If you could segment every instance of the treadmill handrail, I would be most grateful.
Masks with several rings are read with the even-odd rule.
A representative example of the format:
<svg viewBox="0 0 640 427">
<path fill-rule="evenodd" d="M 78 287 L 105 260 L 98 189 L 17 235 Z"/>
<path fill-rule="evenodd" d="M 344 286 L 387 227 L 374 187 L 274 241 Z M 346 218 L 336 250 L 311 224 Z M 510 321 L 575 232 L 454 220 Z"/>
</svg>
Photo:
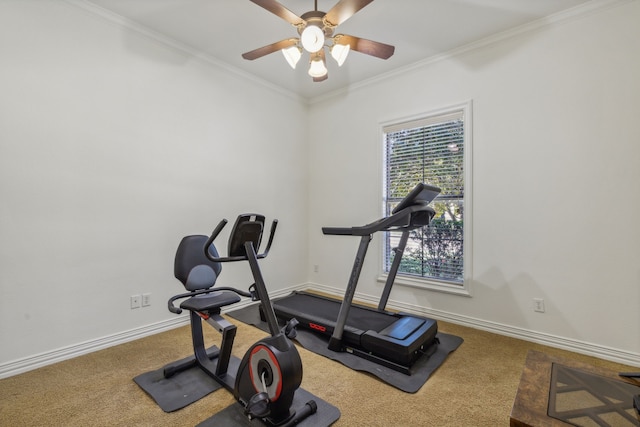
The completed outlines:
<svg viewBox="0 0 640 427">
<path fill-rule="evenodd" d="M 411 217 L 413 213 L 421 211 L 430 211 L 435 215 L 435 210 L 426 204 L 415 204 L 404 209 L 396 213 L 369 224 L 363 226 L 345 227 L 322 227 L 323 234 L 328 235 L 347 235 L 362 236 L 374 234 L 375 232 L 388 230 L 394 228 L 398 229 L 422 227 L 424 225 L 417 225 L 413 226 L 411 223 Z"/>
</svg>

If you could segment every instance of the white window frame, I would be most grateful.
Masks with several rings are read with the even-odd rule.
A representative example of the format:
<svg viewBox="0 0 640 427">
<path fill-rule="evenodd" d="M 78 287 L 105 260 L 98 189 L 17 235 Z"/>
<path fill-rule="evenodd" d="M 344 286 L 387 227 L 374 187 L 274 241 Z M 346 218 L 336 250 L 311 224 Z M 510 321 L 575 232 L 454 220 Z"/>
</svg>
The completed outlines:
<svg viewBox="0 0 640 427">
<path fill-rule="evenodd" d="M 382 214 L 385 215 L 385 187 L 387 160 L 385 155 L 386 149 L 385 136 L 389 129 L 401 129 L 405 124 L 410 126 L 416 122 L 437 122 L 437 118 L 458 112 L 462 112 L 464 123 L 464 202 L 463 219 L 464 223 L 463 236 L 463 251 L 464 255 L 463 266 L 463 280 L 461 284 L 433 279 L 405 275 L 398 273 L 395 280 L 395 285 L 405 286 L 471 297 L 471 285 L 473 257 L 472 248 L 473 190 L 472 155 L 473 151 L 472 138 L 472 100 L 466 102 L 412 116 L 387 121 L 380 123 L 380 134 L 382 159 L 381 172 L 381 199 Z M 384 271 L 385 259 L 385 248 L 383 242 L 380 247 L 378 282 L 385 282 L 388 274 Z"/>
</svg>

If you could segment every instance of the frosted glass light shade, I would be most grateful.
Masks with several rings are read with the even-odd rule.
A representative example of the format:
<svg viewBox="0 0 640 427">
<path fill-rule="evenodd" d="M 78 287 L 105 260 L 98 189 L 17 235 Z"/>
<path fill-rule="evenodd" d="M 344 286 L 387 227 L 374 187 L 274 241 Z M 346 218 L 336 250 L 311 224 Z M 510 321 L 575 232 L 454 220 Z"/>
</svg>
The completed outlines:
<svg viewBox="0 0 640 427">
<path fill-rule="evenodd" d="M 304 49 L 311 53 L 314 53 L 318 51 L 323 47 L 325 39 L 323 30 L 315 25 L 308 25 L 302 32 L 300 37 L 301 43 Z"/>
<path fill-rule="evenodd" d="M 346 59 L 349 53 L 350 49 L 350 45 L 334 44 L 331 49 L 331 56 L 335 59 L 339 66 L 342 66 Z"/>
<path fill-rule="evenodd" d="M 313 59 L 310 64 L 310 67 L 308 73 L 311 77 L 313 77 L 317 78 L 322 77 L 327 74 L 328 71 L 322 59 Z"/>
<path fill-rule="evenodd" d="M 293 46 L 288 48 L 282 49 L 282 52 L 285 58 L 289 64 L 293 69 L 295 69 L 297 64 L 301 57 L 301 49 L 297 46 Z"/>
</svg>

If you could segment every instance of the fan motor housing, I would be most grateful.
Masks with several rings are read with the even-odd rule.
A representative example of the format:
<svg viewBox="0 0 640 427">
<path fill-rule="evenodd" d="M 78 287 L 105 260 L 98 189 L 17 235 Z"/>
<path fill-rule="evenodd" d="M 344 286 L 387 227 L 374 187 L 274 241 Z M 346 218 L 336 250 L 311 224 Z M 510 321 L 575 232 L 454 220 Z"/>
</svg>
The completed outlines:
<svg viewBox="0 0 640 427">
<path fill-rule="evenodd" d="M 305 25 L 298 26 L 298 33 L 301 34 L 306 27 L 310 25 L 316 26 L 322 29 L 324 33 L 325 37 L 331 37 L 333 34 L 335 26 L 328 22 L 324 20 L 326 13 L 321 11 L 308 11 L 300 16 L 305 21 Z"/>
</svg>

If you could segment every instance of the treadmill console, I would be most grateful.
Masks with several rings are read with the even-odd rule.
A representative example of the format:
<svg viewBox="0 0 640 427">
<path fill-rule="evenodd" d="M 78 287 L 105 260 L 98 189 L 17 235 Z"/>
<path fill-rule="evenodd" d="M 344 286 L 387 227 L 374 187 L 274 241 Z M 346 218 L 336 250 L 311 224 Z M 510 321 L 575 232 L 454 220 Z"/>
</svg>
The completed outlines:
<svg viewBox="0 0 640 427">
<path fill-rule="evenodd" d="M 423 183 L 419 183 L 414 188 L 405 198 L 401 200 L 399 204 L 393 209 L 392 214 L 394 214 L 412 205 L 427 205 L 441 193 L 441 189 L 437 187 Z"/>
<path fill-rule="evenodd" d="M 353 227 L 323 227 L 322 230 L 325 235 L 346 235 L 367 236 L 379 231 L 386 231 L 394 229 L 402 229 L 422 227 L 428 225 L 435 214 L 435 211 L 427 205 L 441 193 L 440 188 L 423 183 L 419 183 L 408 194 L 393 210 L 391 215 L 366 225 Z"/>
</svg>

